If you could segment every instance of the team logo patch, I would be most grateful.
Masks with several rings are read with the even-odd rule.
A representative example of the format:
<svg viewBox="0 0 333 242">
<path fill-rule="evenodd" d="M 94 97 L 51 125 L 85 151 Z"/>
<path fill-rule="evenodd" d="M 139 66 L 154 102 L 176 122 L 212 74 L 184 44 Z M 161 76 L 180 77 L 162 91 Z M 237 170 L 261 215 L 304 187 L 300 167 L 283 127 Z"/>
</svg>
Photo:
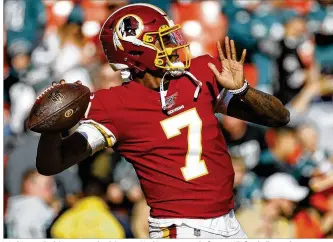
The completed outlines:
<svg viewBox="0 0 333 242">
<path fill-rule="evenodd" d="M 177 100 L 178 92 L 175 93 L 170 96 L 166 97 L 166 108 L 168 109 L 172 108 L 175 104 L 176 98 Z"/>
<path fill-rule="evenodd" d="M 136 45 L 141 45 L 142 43 L 138 38 L 142 33 L 144 28 L 143 21 L 138 16 L 131 14 L 123 17 L 119 20 L 114 30 L 113 39 L 116 50 L 118 48 L 122 50 L 124 50 L 124 48 L 119 40 L 123 40 L 131 42 Z"/>
</svg>

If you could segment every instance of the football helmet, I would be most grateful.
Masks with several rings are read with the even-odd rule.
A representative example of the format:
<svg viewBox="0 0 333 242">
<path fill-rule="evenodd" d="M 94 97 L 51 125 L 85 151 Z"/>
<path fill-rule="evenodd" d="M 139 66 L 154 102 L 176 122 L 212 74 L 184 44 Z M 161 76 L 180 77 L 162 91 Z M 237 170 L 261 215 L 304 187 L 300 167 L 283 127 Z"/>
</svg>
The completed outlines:
<svg viewBox="0 0 333 242">
<path fill-rule="evenodd" d="M 186 42 L 180 30 L 181 26 L 173 22 L 164 11 L 157 7 L 149 4 L 132 4 L 121 8 L 111 14 L 102 27 L 100 34 L 100 40 L 106 57 L 109 63 L 114 70 L 128 70 L 137 73 L 146 71 L 147 69 L 152 70 L 165 69 L 166 71 L 173 72 L 189 68 L 191 59 L 190 55 L 189 46 Z"/>
</svg>

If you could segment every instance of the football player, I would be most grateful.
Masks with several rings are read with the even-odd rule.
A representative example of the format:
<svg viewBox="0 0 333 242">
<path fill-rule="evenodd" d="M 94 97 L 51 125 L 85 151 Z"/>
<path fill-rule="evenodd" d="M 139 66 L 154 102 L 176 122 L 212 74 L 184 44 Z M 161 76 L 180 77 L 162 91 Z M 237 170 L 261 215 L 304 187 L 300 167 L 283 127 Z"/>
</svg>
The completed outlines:
<svg viewBox="0 0 333 242">
<path fill-rule="evenodd" d="M 232 191 L 234 176 L 231 160 L 217 119 L 214 114 L 218 112 L 258 124 L 269 126 L 283 126 L 289 122 L 289 113 L 278 99 L 250 87 L 243 74 L 243 67 L 246 51 L 242 53 L 241 61 L 237 61 L 234 42 L 225 38 L 226 54 L 222 52 L 220 44 L 218 48 L 221 62 L 207 55 L 191 59 L 189 53 L 189 48 L 180 31 L 180 26 L 174 23 L 161 9 L 149 4 L 134 4 L 123 7 L 109 16 L 100 32 L 100 40 L 107 59 L 114 70 L 120 70 L 125 81 L 121 86 L 98 91 L 91 95 L 91 101 L 86 112 L 85 119 L 73 134 L 63 139 L 60 134 L 41 134 L 36 164 L 39 173 L 46 175 L 54 175 L 70 167 L 98 151 L 111 146 L 134 165 L 150 209 L 149 228 L 151 238 L 247 238 L 236 219 L 233 211 L 234 203 Z"/>
</svg>

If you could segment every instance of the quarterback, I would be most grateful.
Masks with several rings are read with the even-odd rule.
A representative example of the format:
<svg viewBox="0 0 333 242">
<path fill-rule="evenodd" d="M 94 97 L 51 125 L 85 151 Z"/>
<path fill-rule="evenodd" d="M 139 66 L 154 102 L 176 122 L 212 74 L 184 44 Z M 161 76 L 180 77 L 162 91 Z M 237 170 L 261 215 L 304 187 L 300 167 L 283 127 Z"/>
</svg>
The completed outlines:
<svg viewBox="0 0 333 242">
<path fill-rule="evenodd" d="M 225 38 L 225 54 L 218 43 L 220 61 L 207 55 L 191 59 L 188 45 L 182 36 L 181 27 L 173 22 L 161 9 L 149 4 L 132 4 L 124 7 L 111 14 L 102 27 L 100 34 L 100 39 L 106 58 L 113 69 L 121 72 L 124 82 L 121 86 L 96 91 L 92 96 L 84 118 L 74 133 L 63 139 L 60 133 L 42 133 L 38 148 L 36 164 L 38 171 L 44 175 L 54 175 L 76 164 L 98 151 L 111 146 L 134 165 L 148 204 L 150 206 L 149 229 L 151 238 L 247 238 L 235 216 L 233 210 L 234 203 L 232 190 L 234 178 L 234 173 L 224 138 L 214 113 L 221 113 L 254 123 L 274 127 L 286 125 L 289 121 L 289 113 L 277 98 L 250 87 L 243 75 L 243 64 L 246 53 L 244 49 L 240 61 L 237 60 L 234 41 Z"/>
</svg>

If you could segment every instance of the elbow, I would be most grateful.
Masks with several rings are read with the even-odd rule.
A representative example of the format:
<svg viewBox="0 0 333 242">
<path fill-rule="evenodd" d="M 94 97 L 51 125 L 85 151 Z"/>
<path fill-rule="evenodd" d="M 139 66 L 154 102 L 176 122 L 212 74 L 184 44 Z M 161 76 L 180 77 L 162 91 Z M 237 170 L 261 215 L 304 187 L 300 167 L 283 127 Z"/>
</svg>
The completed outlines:
<svg viewBox="0 0 333 242">
<path fill-rule="evenodd" d="M 56 175 L 52 172 L 51 172 L 48 170 L 42 168 L 37 165 L 36 166 L 37 171 L 40 175 L 47 176 L 51 176 Z"/>
<path fill-rule="evenodd" d="M 50 166 L 49 168 L 42 166 L 41 166 L 39 162 L 36 162 L 36 168 L 38 173 L 44 176 L 52 176 L 58 174 L 59 172 L 53 169 L 50 169 Z"/>
</svg>

